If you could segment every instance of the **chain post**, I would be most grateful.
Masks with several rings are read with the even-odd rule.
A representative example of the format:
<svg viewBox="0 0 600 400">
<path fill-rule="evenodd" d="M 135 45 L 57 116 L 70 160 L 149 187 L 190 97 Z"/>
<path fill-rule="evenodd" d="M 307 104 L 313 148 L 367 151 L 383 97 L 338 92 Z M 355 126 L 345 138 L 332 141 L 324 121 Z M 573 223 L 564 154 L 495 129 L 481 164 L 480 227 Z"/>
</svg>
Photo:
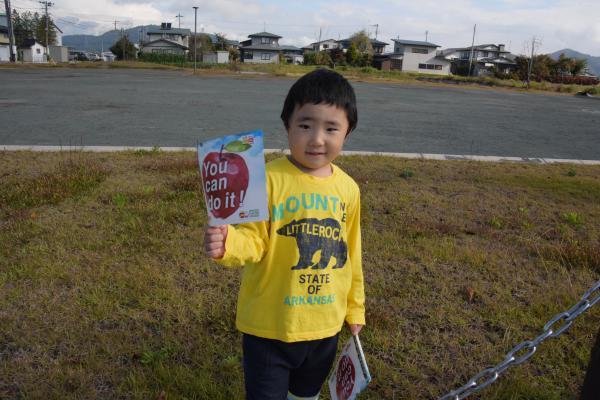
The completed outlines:
<svg viewBox="0 0 600 400">
<path fill-rule="evenodd" d="M 504 372 L 512 366 L 521 364 L 533 356 L 540 344 L 550 337 L 556 337 L 560 335 L 570 328 L 574 320 L 597 303 L 600 299 L 600 279 L 589 289 L 585 292 L 580 301 L 567 310 L 558 314 L 553 317 L 544 325 L 542 333 L 533 340 L 526 340 L 520 343 L 507 353 L 503 361 L 494 367 L 488 368 L 482 371 L 468 380 L 466 384 L 455 390 L 439 398 L 439 400 L 462 400 L 474 393 L 494 383 L 500 376 Z M 553 328 L 562 319 L 563 323 L 557 330 Z M 523 350 L 528 351 L 517 359 L 516 355 Z M 485 378 L 484 382 L 478 383 L 481 378 Z"/>
</svg>

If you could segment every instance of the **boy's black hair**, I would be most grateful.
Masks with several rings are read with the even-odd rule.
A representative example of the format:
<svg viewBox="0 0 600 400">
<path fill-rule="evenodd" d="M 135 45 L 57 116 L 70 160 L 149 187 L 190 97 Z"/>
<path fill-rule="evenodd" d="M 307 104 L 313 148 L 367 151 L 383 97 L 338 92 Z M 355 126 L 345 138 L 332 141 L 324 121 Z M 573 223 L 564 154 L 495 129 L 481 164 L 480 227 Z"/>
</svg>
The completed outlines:
<svg viewBox="0 0 600 400">
<path fill-rule="evenodd" d="M 336 72 L 323 68 L 319 68 L 299 78 L 290 89 L 284 102 L 281 118 L 286 128 L 289 129 L 289 121 L 296 107 L 300 107 L 306 104 L 326 104 L 335 106 L 345 110 L 349 126 L 346 135 L 356 128 L 358 120 L 355 95 L 354 90 L 350 84 L 343 76 Z"/>
</svg>

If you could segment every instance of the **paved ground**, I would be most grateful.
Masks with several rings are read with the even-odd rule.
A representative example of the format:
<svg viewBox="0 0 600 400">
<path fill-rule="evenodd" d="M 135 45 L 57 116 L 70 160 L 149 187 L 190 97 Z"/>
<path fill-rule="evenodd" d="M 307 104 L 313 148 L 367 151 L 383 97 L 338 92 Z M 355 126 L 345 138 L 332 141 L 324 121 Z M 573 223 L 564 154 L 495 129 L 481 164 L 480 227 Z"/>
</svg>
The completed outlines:
<svg viewBox="0 0 600 400">
<path fill-rule="evenodd" d="M 194 77 L 178 71 L 74 69 L 58 68 L 24 70 L 0 69 L 0 145 L 45 145 L 192 146 L 206 138 L 247 130 L 260 129 L 265 130 L 267 148 L 286 147 L 285 133 L 279 115 L 284 98 L 293 81 L 289 79 L 250 77 Z M 346 149 L 411 153 L 475 154 L 486 155 L 600 160 L 600 101 L 579 97 L 459 88 L 428 87 L 393 84 L 376 84 L 356 82 L 355 87 L 359 101 L 359 125 L 348 141 Z"/>
</svg>

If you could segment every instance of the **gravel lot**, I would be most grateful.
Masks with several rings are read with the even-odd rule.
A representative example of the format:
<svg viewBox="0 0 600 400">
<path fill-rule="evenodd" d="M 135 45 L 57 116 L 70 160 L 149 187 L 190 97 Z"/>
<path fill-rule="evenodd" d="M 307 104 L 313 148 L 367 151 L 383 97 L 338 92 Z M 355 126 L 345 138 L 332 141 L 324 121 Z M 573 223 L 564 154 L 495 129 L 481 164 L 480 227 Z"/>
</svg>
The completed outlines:
<svg viewBox="0 0 600 400">
<path fill-rule="evenodd" d="M 0 145 L 47 145 L 192 146 L 206 138 L 260 128 L 265 132 L 267 148 L 281 148 L 286 146 L 285 132 L 279 117 L 283 100 L 294 79 L 243 75 L 237 77 L 200 75 L 195 77 L 186 72 L 174 71 L 112 69 L 71 69 L 67 68 L 11 69 L 0 69 Z M 401 84 L 353 82 L 359 101 L 359 125 L 349 138 L 346 150 L 357 150 L 422 153 L 467 154 L 600 160 L 600 101 L 580 97 L 459 87 L 438 87 Z"/>
</svg>

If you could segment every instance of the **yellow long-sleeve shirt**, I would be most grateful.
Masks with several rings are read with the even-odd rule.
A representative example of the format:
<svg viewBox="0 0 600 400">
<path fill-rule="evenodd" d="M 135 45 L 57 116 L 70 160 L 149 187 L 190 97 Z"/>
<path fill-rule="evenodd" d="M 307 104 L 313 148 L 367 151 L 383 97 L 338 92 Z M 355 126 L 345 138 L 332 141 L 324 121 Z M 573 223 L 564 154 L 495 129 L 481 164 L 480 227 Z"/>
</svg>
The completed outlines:
<svg viewBox="0 0 600 400">
<path fill-rule="evenodd" d="M 243 275 L 237 306 L 236 326 L 240 331 L 257 336 L 289 342 L 320 339 L 332 336 L 341 330 L 344 320 L 352 324 L 365 324 L 364 291 L 361 255 L 360 210 L 360 195 L 358 184 L 334 164 L 332 176 L 322 178 L 311 176 L 301 171 L 284 156 L 267 164 L 267 187 L 270 221 L 229 226 L 224 255 L 218 262 L 226 266 L 244 266 Z"/>
</svg>

